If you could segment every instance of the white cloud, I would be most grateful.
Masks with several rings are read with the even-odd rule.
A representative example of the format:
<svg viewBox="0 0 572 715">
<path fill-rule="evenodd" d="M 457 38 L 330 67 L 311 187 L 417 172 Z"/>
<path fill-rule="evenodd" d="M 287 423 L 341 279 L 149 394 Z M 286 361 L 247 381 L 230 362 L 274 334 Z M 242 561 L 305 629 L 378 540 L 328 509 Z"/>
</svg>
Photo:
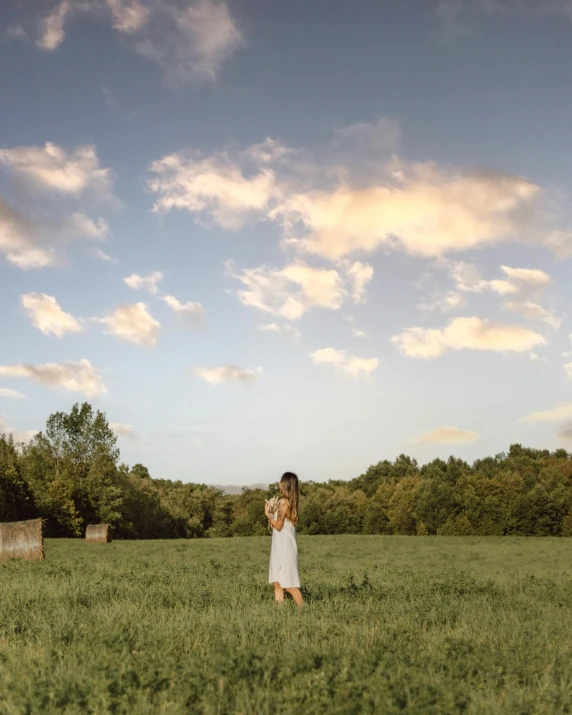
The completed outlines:
<svg viewBox="0 0 572 715">
<path fill-rule="evenodd" d="M 74 213 L 71 218 L 70 225 L 70 229 L 73 229 L 79 236 L 103 241 L 109 236 L 109 225 L 104 219 L 100 218 L 96 222 L 84 214 L 82 213 Z"/>
<path fill-rule="evenodd" d="M 476 266 L 461 261 L 455 262 L 442 261 L 442 265 L 448 267 L 457 290 L 462 292 L 479 293 L 488 290 L 495 292 L 502 295 L 518 292 L 519 288 L 509 281 L 503 280 L 486 280 L 482 279 Z"/>
<path fill-rule="evenodd" d="M 2 419 L 0 419 L 0 435 L 6 435 L 4 436 L 12 435 L 15 443 L 28 443 L 39 432 L 35 430 L 23 431 L 16 430 L 11 427 Z"/>
<path fill-rule="evenodd" d="M 138 437 L 131 425 L 124 424 L 122 423 L 112 422 L 108 424 L 110 427 L 118 436 L 134 440 L 138 438 Z"/>
<path fill-rule="evenodd" d="M 529 357 L 530 361 L 535 363 L 542 362 L 546 362 L 546 358 L 541 357 L 541 356 L 534 352 L 530 352 Z"/>
<path fill-rule="evenodd" d="M 170 295 L 168 295 L 161 298 L 172 310 L 186 319 L 190 322 L 197 322 L 204 316 L 204 309 L 201 303 L 193 302 L 181 303 L 178 299 Z"/>
<path fill-rule="evenodd" d="M 152 163 L 150 170 L 156 176 L 148 182 L 149 189 L 159 195 L 153 207 L 156 212 L 174 209 L 183 209 L 197 216 L 200 221 L 209 218 L 227 230 L 236 230 L 242 227 L 247 221 L 260 219 L 269 209 L 270 201 L 278 195 L 278 191 L 274 172 L 264 165 L 250 176 L 246 177 L 239 165 L 225 153 L 216 154 L 210 158 L 198 154 L 187 156 L 178 153 L 174 153 Z"/>
<path fill-rule="evenodd" d="M 352 328 L 352 333 L 353 337 L 360 338 L 364 338 L 368 336 L 367 332 L 357 328 Z"/>
<path fill-rule="evenodd" d="M 529 286 L 535 288 L 543 288 L 550 284 L 552 278 L 546 272 L 538 269 L 534 269 L 512 268 L 504 265 L 500 268 L 508 277 L 513 284 Z"/>
<path fill-rule="evenodd" d="M 532 301 L 511 301 L 504 304 L 505 309 L 519 314 L 528 319 L 535 320 L 543 322 L 557 331 L 561 325 L 561 319 L 556 316 L 553 312 Z"/>
<path fill-rule="evenodd" d="M 339 309 L 351 297 L 355 303 L 365 303 L 365 287 L 373 275 L 373 269 L 367 264 L 342 261 L 339 265 L 339 270 L 313 267 L 299 260 L 281 269 L 263 265 L 253 269 L 246 269 L 239 273 L 235 272 L 234 261 L 227 261 L 226 266 L 228 276 L 240 281 L 246 287 L 236 291 L 239 300 L 244 304 L 292 321 L 298 320 L 309 310 L 313 308 Z"/>
<path fill-rule="evenodd" d="M 26 146 L 0 150 L 0 163 L 33 188 L 42 191 L 52 191 L 65 195 L 77 197 L 89 190 L 101 198 L 111 198 L 113 176 L 110 169 L 101 168 L 95 147 L 90 145 L 78 147 L 75 151 L 68 153 L 62 148 L 52 143 L 47 143 L 42 147 Z"/>
<path fill-rule="evenodd" d="M 567 379 L 572 380 L 572 362 L 571 362 L 564 364 L 564 367 Z"/>
<path fill-rule="evenodd" d="M 344 350 L 337 350 L 330 347 L 315 351 L 310 354 L 312 361 L 316 364 L 330 364 L 356 378 L 362 375 L 368 375 L 378 367 L 380 361 L 376 358 L 359 358 L 349 354 Z"/>
<path fill-rule="evenodd" d="M 289 324 L 279 325 L 276 323 L 271 323 L 267 324 L 262 324 L 257 327 L 257 330 L 261 332 L 272 332 L 282 334 L 291 339 L 294 343 L 299 343 L 302 335 L 300 331 L 294 326 Z"/>
<path fill-rule="evenodd" d="M 295 237 L 291 244 L 298 248 L 331 259 L 337 259 L 355 252 L 371 252 L 384 245 L 391 246 L 397 241 L 407 253 L 427 257 L 437 257 L 453 251 L 462 251 L 494 244 L 511 239 L 523 229 L 523 215 L 528 218 L 540 193 L 539 187 L 518 176 L 480 172 L 448 172 L 434 164 L 409 165 L 395 161 L 393 166 L 386 167 L 386 175 L 362 188 L 343 183 L 329 190 L 317 189 L 287 196 L 273 213 Z M 306 234 L 301 240 L 295 235 L 301 231 Z"/>
<path fill-rule="evenodd" d="M 245 287 L 237 291 L 238 298 L 243 304 L 281 317 L 291 321 L 298 320 L 306 312 L 312 308 L 318 307 L 336 310 L 341 307 L 347 296 L 340 274 L 335 270 L 312 267 L 302 262 L 296 262 L 282 269 L 277 269 L 266 266 L 244 270 L 239 274 L 235 274 L 232 262 L 226 265 L 230 275 L 241 282 Z"/>
<path fill-rule="evenodd" d="M 545 197 L 540 187 L 525 178 L 505 173 L 444 168 L 435 163 L 407 163 L 396 157 L 379 159 L 376 124 L 337 130 L 337 138 L 325 152 L 310 153 L 284 147 L 274 140 L 266 140 L 268 145 L 281 147 L 279 152 L 257 152 L 254 146 L 240 151 L 217 152 L 212 155 L 173 153 L 151 164 L 152 178 L 148 185 L 157 196 L 155 211 L 185 209 L 202 222 L 213 222 L 227 229 L 236 230 L 249 223 L 263 220 L 275 223 L 282 231 L 283 245 L 303 253 L 311 253 L 336 261 L 354 254 L 372 252 L 382 247 L 392 251 L 399 245 L 407 254 L 437 258 L 450 253 L 485 247 L 508 241 L 524 241 L 543 244 L 555 217 L 544 209 Z M 488 289 L 503 293 L 515 291 L 515 278 L 513 274 L 510 279 L 488 282 Z M 376 159 L 374 170 L 364 157 L 367 143 Z M 360 137 L 340 154 L 340 135 L 348 144 L 348 138 Z"/>
<path fill-rule="evenodd" d="M 416 437 L 412 441 L 415 443 L 440 444 L 456 445 L 463 444 L 470 444 L 480 440 L 480 435 L 475 431 L 465 430 L 454 427 L 441 427 Z"/>
<path fill-rule="evenodd" d="M 79 392 L 88 397 L 94 398 L 106 394 L 107 390 L 102 381 L 99 371 L 85 358 L 77 362 L 69 361 L 61 363 L 50 363 L 39 365 L 24 364 L 8 366 L 0 366 L 0 374 L 9 377 L 25 377 L 49 387 L 63 389 L 74 392 Z"/>
<path fill-rule="evenodd" d="M 405 355 L 415 358 L 431 359 L 439 357 L 447 352 L 465 349 L 487 351 L 503 351 L 527 352 L 536 346 L 545 344 L 546 340 L 542 335 L 522 327 L 496 323 L 476 317 L 466 317 L 453 319 L 445 329 L 428 329 L 416 327 L 408 329 L 391 338 L 391 342 Z"/>
<path fill-rule="evenodd" d="M 501 269 L 507 278 L 487 280 L 483 279 L 476 265 L 460 261 L 452 261 L 442 258 L 433 263 L 434 268 L 444 268 L 448 271 L 455 286 L 455 290 L 445 291 L 436 290 L 430 299 L 424 299 L 418 303 L 418 308 L 423 311 L 448 313 L 466 305 L 465 293 L 475 293 L 492 292 L 502 296 L 517 296 L 520 300 L 513 300 L 503 304 L 506 309 L 531 319 L 540 320 L 555 328 L 559 327 L 560 321 L 554 314 L 532 301 L 523 299 L 526 294 L 535 293 L 547 287 L 551 281 L 550 275 L 540 269 L 514 268 L 503 265 Z M 426 280 L 432 276 L 430 271 L 422 277 Z"/>
<path fill-rule="evenodd" d="M 351 143 L 364 148 L 367 152 L 375 154 L 384 153 L 391 153 L 398 149 L 402 136 L 402 130 L 400 125 L 397 121 L 390 118 L 382 117 L 373 122 L 363 122 L 339 127 L 335 129 L 335 142 Z"/>
<path fill-rule="evenodd" d="M 37 328 L 46 335 L 52 334 L 58 337 L 62 337 L 65 333 L 82 332 L 83 328 L 80 322 L 70 314 L 63 311 L 54 297 L 44 294 L 31 293 L 20 296 L 22 304 L 33 324 Z"/>
<path fill-rule="evenodd" d="M 539 412 L 534 412 L 525 417 L 521 418 L 519 422 L 533 423 L 542 422 L 548 422 L 559 421 L 568 419 L 572 419 L 572 403 L 565 403 L 557 406 L 551 410 Z"/>
<path fill-rule="evenodd" d="M 106 0 L 106 3 L 112 13 L 113 27 L 120 32 L 128 34 L 138 33 L 147 23 L 151 16 L 150 8 L 146 7 L 144 3 L 139 0 Z"/>
<path fill-rule="evenodd" d="M 7 388 L 0 388 L 0 397 L 16 399 L 24 399 L 24 395 L 19 392 L 19 391 Z"/>
<path fill-rule="evenodd" d="M 159 289 L 158 289 L 157 284 L 163 279 L 164 275 L 162 271 L 155 271 L 144 277 L 137 274 L 133 274 L 125 278 L 124 277 L 124 282 L 130 287 L 137 290 L 143 290 L 148 292 L 153 295 L 157 294 Z"/>
<path fill-rule="evenodd" d="M 210 384 L 214 385 L 218 385 L 224 382 L 238 381 L 239 382 L 252 382 L 258 379 L 262 376 L 262 370 L 260 367 L 253 369 L 244 369 L 231 365 L 223 365 L 215 368 L 204 368 L 198 367 L 194 368 L 194 374 Z"/>
<path fill-rule="evenodd" d="M 108 226 L 101 218 L 96 223 L 83 214 L 78 213 L 60 220 L 46 221 L 26 218 L 0 198 L 0 253 L 11 263 L 24 270 L 37 269 L 58 265 L 62 260 L 65 243 L 80 238 L 104 239 L 108 232 Z"/>
<path fill-rule="evenodd" d="M 47 14 L 40 18 L 35 33 L 37 37 L 36 44 L 44 50 L 53 51 L 65 40 L 66 25 L 73 19 L 103 19 L 108 21 L 116 31 L 125 36 L 133 50 L 165 69 L 168 84 L 178 86 L 191 82 L 214 81 L 225 63 L 245 42 L 237 21 L 231 14 L 227 3 L 223 0 L 198 0 L 182 3 L 171 0 L 61 0 L 54 4 Z M 12 25 L 11 34 L 22 39 L 27 39 L 29 33 L 20 25 Z"/>
<path fill-rule="evenodd" d="M 361 329 L 356 326 L 356 321 L 355 317 L 351 316 L 346 316 L 346 319 L 352 326 L 351 330 L 353 337 L 364 338 L 368 336 L 367 332 Z"/>
<path fill-rule="evenodd" d="M 4 254 L 7 260 L 22 269 L 40 268 L 57 264 L 57 259 L 54 250 L 39 243 L 37 228 L 0 198 L 0 253 Z"/>
<path fill-rule="evenodd" d="M 348 267 L 347 274 L 352 284 L 352 296 L 355 303 L 358 304 L 365 302 L 365 289 L 367 285 L 371 280 L 373 276 L 373 269 L 371 265 L 357 261 Z"/>
<path fill-rule="evenodd" d="M 197 0 L 184 8 L 180 8 L 173 4 L 163 3 L 153 22 L 149 24 L 149 30 L 135 45 L 136 51 L 157 63 L 166 71 L 167 82 L 172 85 L 182 85 L 195 81 L 214 81 L 229 57 L 244 44 L 244 39 L 235 19 L 230 13 L 227 3 L 222 0 Z"/>
<path fill-rule="evenodd" d="M 65 37 L 65 26 L 66 22 L 73 10 L 74 4 L 69 0 L 63 0 L 53 8 L 51 12 L 41 19 L 39 23 L 39 36 L 36 44 L 44 50 L 54 50 L 62 43 Z"/>
<path fill-rule="evenodd" d="M 93 320 L 106 326 L 106 333 L 132 343 L 140 345 L 155 346 L 157 342 L 157 338 L 161 323 L 155 320 L 144 303 L 139 302 L 134 304 L 121 305 L 111 314 L 102 318 L 94 318 Z"/>
<path fill-rule="evenodd" d="M 103 261 L 113 263 L 118 263 L 117 259 L 111 256 L 101 249 L 98 248 L 92 251 L 92 255 L 96 258 Z"/>
<path fill-rule="evenodd" d="M 537 269 L 512 268 L 507 266 L 501 266 L 501 270 L 505 273 L 508 279 L 483 280 L 475 265 L 466 263 L 461 261 L 457 262 L 446 261 L 442 260 L 439 264 L 449 269 L 457 290 L 463 292 L 480 293 L 486 291 L 491 291 L 501 295 L 515 294 L 525 290 L 536 290 L 544 288 L 550 283 L 551 277 L 544 271 Z"/>
<path fill-rule="evenodd" d="M 465 306 L 465 298 L 460 294 L 454 291 L 450 291 L 441 295 L 437 295 L 430 300 L 423 300 L 417 305 L 418 309 L 429 312 L 437 312 L 446 313 Z"/>
<path fill-rule="evenodd" d="M 543 244 L 559 258 L 564 259 L 569 258 L 572 254 L 572 231 L 562 230 L 555 230 L 550 232 L 544 237 Z"/>
</svg>

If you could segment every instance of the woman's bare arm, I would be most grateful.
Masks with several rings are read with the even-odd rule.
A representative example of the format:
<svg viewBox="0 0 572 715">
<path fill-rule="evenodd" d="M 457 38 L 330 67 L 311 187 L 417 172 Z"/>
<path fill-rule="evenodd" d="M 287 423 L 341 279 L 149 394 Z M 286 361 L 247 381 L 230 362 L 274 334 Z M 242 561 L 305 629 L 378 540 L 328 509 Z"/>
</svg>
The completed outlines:
<svg viewBox="0 0 572 715">
<path fill-rule="evenodd" d="M 280 532 L 284 526 L 285 512 L 285 506 L 283 503 L 284 500 L 281 500 L 273 518 L 268 512 L 267 515 L 270 525 L 275 529 Z"/>
</svg>

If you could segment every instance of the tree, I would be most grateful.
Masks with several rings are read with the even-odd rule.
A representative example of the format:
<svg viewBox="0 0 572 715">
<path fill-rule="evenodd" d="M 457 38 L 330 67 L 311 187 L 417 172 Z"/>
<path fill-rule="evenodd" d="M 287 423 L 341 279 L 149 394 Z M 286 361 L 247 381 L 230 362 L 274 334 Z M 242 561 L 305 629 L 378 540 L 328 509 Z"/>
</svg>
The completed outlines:
<svg viewBox="0 0 572 715">
<path fill-rule="evenodd" d="M 31 518 L 35 515 L 36 510 L 31 492 L 22 475 L 21 462 L 17 449 L 12 436 L 0 435 L 0 521 L 14 521 Z"/>
<path fill-rule="evenodd" d="M 25 466 L 27 479 L 37 504 L 46 515 L 48 522 L 48 532 L 57 535 L 79 536 L 86 523 L 104 521 L 116 526 L 121 519 L 122 494 L 117 482 L 117 461 L 120 455 L 116 445 L 117 439 L 104 414 L 94 410 L 87 402 L 80 406 L 76 403 L 68 414 L 59 411 L 48 418 L 45 431 L 39 433 L 25 450 Z"/>
</svg>

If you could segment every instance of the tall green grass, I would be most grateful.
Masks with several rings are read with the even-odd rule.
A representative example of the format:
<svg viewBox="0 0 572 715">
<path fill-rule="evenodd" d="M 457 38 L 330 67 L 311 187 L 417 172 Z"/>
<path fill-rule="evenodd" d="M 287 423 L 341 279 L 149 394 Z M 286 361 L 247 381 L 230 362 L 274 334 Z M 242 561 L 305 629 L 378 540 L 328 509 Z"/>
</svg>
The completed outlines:
<svg viewBox="0 0 572 715">
<path fill-rule="evenodd" d="M 109 545 L 67 540 L 47 541 L 45 562 L 0 564 L 0 714 L 41 713 L 204 713 L 208 714 L 333 713 L 572 713 L 572 539 L 443 538 L 342 536 L 299 538 L 301 579 L 308 607 L 300 614 L 291 602 L 277 610 L 266 578 L 270 539 L 262 537 L 222 540 L 115 542 Z"/>
</svg>

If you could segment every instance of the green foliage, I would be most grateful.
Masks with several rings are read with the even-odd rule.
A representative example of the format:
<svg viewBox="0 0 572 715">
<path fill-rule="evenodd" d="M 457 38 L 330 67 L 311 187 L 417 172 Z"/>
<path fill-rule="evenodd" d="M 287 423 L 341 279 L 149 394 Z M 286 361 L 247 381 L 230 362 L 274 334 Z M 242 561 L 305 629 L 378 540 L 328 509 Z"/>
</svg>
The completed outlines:
<svg viewBox="0 0 572 715">
<path fill-rule="evenodd" d="M 26 482 L 22 476 L 21 462 L 17 449 L 11 436 L 7 437 L 0 435 L 0 521 L 9 522 L 29 518 L 33 513 L 33 505 L 32 496 Z"/>
<path fill-rule="evenodd" d="M 572 540 L 560 539 L 468 537 L 464 539 L 349 536 L 299 537 L 300 566 L 306 609 L 299 614 L 289 598 L 280 611 L 272 603 L 272 588 L 267 584 L 269 540 L 263 537 L 89 544 L 68 539 L 47 540 L 45 562 L 0 564 L 0 714 L 84 715 L 175 715 L 366 714 L 454 715 L 463 713 L 544 714 L 558 715 L 572 712 L 572 644 Z"/>
<path fill-rule="evenodd" d="M 246 489 L 233 497 L 206 485 L 152 478 L 147 467 L 139 463 L 130 468 L 120 464 L 116 438 L 104 415 L 87 404 L 73 406 L 69 414 L 58 412 L 49 417 L 45 431 L 37 435 L 28 446 L 15 445 L 11 437 L 0 436 L 0 519 L 4 521 L 40 517 L 46 518 L 49 536 L 82 536 L 88 523 L 111 523 L 117 538 L 193 538 L 268 535 L 267 522 L 263 512 L 263 500 L 278 491 L 277 483 L 267 489 Z M 402 454 L 393 462 L 385 460 L 369 467 L 364 474 L 350 481 L 301 482 L 299 533 L 311 535 L 366 534 L 423 535 L 489 535 L 572 536 L 572 457 L 563 449 L 555 451 L 528 449 L 516 443 L 507 452 L 475 461 L 472 465 L 451 456 L 447 461 L 437 459 L 420 467 L 414 459 Z"/>
</svg>

